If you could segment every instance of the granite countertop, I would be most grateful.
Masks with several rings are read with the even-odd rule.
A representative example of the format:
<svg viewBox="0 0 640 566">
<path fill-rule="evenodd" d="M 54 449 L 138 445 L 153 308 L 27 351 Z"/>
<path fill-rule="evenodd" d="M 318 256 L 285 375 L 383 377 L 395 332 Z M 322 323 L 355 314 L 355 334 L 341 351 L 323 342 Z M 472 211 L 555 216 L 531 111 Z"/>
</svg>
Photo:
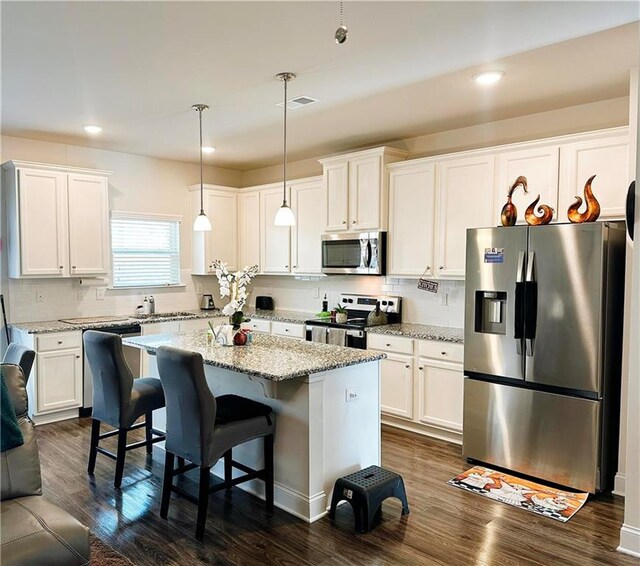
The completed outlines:
<svg viewBox="0 0 640 566">
<path fill-rule="evenodd" d="M 383 353 L 289 339 L 266 334 L 255 334 L 252 343 L 246 346 L 207 346 L 205 333 L 201 331 L 191 331 L 182 333 L 161 334 L 142 337 L 125 338 L 122 343 L 144 349 L 152 355 L 159 346 L 166 345 L 197 352 L 202 355 L 205 364 L 275 381 L 282 381 L 368 362 L 376 361 L 387 357 Z"/>
<path fill-rule="evenodd" d="M 316 318 L 315 313 L 280 309 L 270 310 L 266 310 L 251 308 L 245 308 L 244 311 L 245 316 L 266 320 L 290 323 L 303 323 L 308 320 Z"/>
<path fill-rule="evenodd" d="M 89 322 L 82 324 L 74 324 L 63 322 L 59 320 L 35 322 L 11 323 L 10 327 L 32 334 L 75 331 L 79 330 L 116 328 L 138 324 L 142 325 L 172 321 L 191 320 L 213 318 L 224 316 L 219 309 L 207 311 L 198 309 L 161 313 L 147 317 L 141 316 L 140 318 L 128 315 L 117 316 L 118 320 L 111 320 L 103 322 Z M 93 317 L 86 318 L 100 318 L 100 314 Z M 75 317 L 66 317 L 70 319 Z"/>
<path fill-rule="evenodd" d="M 399 323 L 366 328 L 369 334 L 377 334 L 401 336 L 409 338 L 422 339 L 455 343 L 463 343 L 464 339 L 464 330 L 460 328 L 445 327 L 430 325 L 407 323 Z"/>
</svg>

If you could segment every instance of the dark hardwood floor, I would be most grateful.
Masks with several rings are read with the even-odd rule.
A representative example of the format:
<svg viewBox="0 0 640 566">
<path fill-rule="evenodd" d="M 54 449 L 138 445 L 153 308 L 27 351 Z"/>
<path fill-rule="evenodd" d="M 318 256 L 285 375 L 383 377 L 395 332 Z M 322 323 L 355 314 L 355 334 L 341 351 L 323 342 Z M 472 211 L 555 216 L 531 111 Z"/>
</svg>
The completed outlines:
<svg viewBox="0 0 640 566">
<path fill-rule="evenodd" d="M 458 446 L 390 429 L 383 430 L 383 465 L 403 474 L 412 514 L 400 519 L 401 503 L 389 499 L 383 505 L 382 522 L 371 534 L 354 534 L 351 506 L 343 505 L 338 509 L 335 524 L 326 517 L 310 525 L 281 511 L 266 516 L 263 503 L 235 487 L 229 495 L 222 491 L 211 495 L 205 539 L 201 544 L 194 539 L 196 506 L 174 494 L 167 521 L 159 517 L 163 454 L 158 448 L 148 460 L 143 449 L 129 452 L 121 492 L 113 489 L 114 462 L 99 454 L 94 479 L 86 475 L 90 419 L 81 419 L 37 427 L 45 495 L 76 516 L 102 539 L 140 566 L 177 564 L 334 566 L 343 565 L 532 565 L 639 565 L 639 560 L 615 552 L 623 515 L 623 499 L 609 495 L 594 497 L 572 520 L 564 524 L 528 513 L 446 485 L 448 479 L 470 466 L 461 458 Z M 197 494 L 196 483 L 187 477 L 183 486 Z"/>
</svg>

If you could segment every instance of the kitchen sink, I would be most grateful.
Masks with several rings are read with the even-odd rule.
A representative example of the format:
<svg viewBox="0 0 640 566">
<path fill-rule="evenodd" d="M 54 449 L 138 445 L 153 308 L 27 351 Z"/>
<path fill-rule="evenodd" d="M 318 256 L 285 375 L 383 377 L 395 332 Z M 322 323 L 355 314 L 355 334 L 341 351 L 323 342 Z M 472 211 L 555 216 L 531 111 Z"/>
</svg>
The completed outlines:
<svg viewBox="0 0 640 566">
<path fill-rule="evenodd" d="M 132 315 L 132 318 L 142 320 L 148 320 L 169 318 L 176 317 L 189 317 L 194 316 L 194 312 L 182 311 L 177 311 L 173 312 L 166 312 L 150 314 L 136 314 Z"/>
</svg>

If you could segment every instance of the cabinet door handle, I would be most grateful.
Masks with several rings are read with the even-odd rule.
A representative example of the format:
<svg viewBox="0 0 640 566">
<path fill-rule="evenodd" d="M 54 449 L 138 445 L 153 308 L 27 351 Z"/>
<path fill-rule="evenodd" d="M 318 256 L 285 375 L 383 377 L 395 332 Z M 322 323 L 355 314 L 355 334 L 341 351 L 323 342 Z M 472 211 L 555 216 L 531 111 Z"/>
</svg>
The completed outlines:
<svg viewBox="0 0 640 566">
<path fill-rule="evenodd" d="M 73 264 L 72 269 L 74 269 L 75 271 L 76 268 L 75 264 L 74 266 Z"/>
<path fill-rule="evenodd" d="M 411 367 L 409 366 L 411 365 L 407 364 L 404 366 L 408 369 Z"/>
<path fill-rule="evenodd" d="M 392 345 L 389 343 L 387 343 L 386 346 L 389 347 Z"/>
<path fill-rule="evenodd" d="M 345 220 L 341 223 L 344 225 L 348 224 L 347 223 L 347 221 Z"/>
<path fill-rule="evenodd" d="M 60 265 L 59 268 L 60 270 L 63 269 L 63 265 Z"/>
<path fill-rule="evenodd" d="M 297 265 L 293 265 L 293 269 L 296 269 L 297 267 Z"/>
<path fill-rule="evenodd" d="M 288 269 L 289 267 L 289 265 L 285 265 L 285 268 Z"/>
<path fill-rule="evenodd" d="M 422 371 L 424 370 L 424 366 L 419 366 L 419 370 Z"/>
<path fill-rule="evenodd" d="M 428 271 L 432 270 L 431 269 L 431 268 L 428 264 L 426 267 L 427 272 Z"/>
<path fill-rule="evenodd" d="M 444 268 L 444 266 L 439 266 L 439 270 L 443 270 Z"/>
<path fill-rule="evenodd" d="M 285 332 L 289 332 L 289 329 L 285 329 Z"/>
<path fill-rule="evenodd" d="M 60 345 L 63 344 L 63 340 L 58 340 L 58 344 Z"/>
<path fill-rule="evenodd" d="M 446 356 L 447 354 L 447 352 L 446 351 L 442 351 L 441 354 L 441 355 Z"/>
<path fill-rule="evenodd" d="M 81 356 L 80 355 L 76 355 L 76 357 L 78 360 Z"/>
<path fill-rule="evenodd" d="M 352 220 L 352 224 L 356 224 L 356 220 Z"/>
</svg>

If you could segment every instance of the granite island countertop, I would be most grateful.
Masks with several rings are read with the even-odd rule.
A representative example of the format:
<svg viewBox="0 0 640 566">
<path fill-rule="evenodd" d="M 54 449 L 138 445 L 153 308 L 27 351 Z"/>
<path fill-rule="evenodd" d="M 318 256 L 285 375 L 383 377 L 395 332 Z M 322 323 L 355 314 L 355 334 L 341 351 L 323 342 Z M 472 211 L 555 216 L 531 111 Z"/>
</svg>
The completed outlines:
<svg viewBox="0 0 640 566">
<path fill-rule="evenodd" d="M 367 328 L 367 334 L 376 334 L 400 336 L 409 338 L 459 343 L 463 343 L 464 339 L 464 329 L 460 328 L 446 327 L 409 323 L 398 323 L 372 327 Z"/>
<path fill-rule="evenodd" d="M 175 333 L 126 338 L 122 343 L 146 350 L 149 354 L 154 354 L 157 348 L 163 345 L 167 345 L 200 353 L 205 364 L 274 381 L 282 381 L 359 364 L 381 360 L 387 356 L 383 353 L 331 345 L 321 344 L 264 334 L 256 334 L 251 344 L 244 346 L 207 346 L 205 333 L 201 331 L 190 331 L 182 333 Z"/>
</svg>

